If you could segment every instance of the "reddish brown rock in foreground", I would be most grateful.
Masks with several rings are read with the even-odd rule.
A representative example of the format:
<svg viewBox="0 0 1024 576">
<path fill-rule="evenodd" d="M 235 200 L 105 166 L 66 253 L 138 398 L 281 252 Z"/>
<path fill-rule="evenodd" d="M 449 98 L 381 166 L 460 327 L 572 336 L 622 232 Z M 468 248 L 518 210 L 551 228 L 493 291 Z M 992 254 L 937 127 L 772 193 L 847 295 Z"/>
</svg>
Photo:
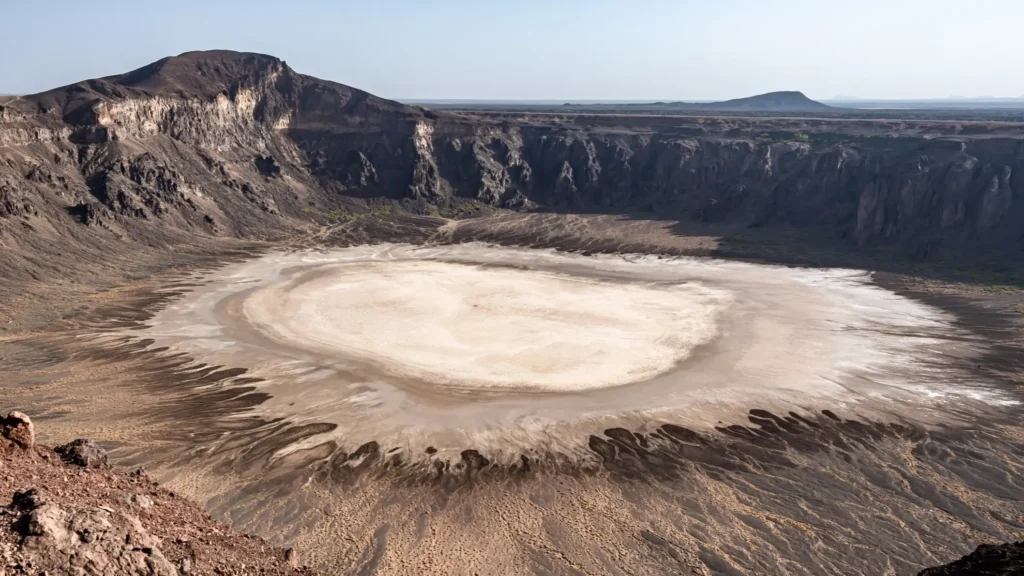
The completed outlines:
<svg viewBox="0 0 1024 576">
<path fill-rule="evenodd" d="M 13 442 L 23 448 L 29 448 L 33 446 L 35 442 L 34 426 L 29 417 L 21 412 L 13 411 L 3 420 L 1 433 L 3 437 Z"/>
<path fill-rule="evenodd" d="M 310 569 L 297 566 L 294 555 L 214 521 L 200 507 L 151 482 L 144 472 L 128 473 L 106 467 L 105 457 L 96 444 L 81 440 L 62 448 L 64 459 L 51 449 L 33 444 L 31 421 L 21 413 L 13 413 L 4 422 L 0 445 L 0 572 L 1 576 L 28 574 L 70 575 L 89 574 L 175 575 L 182 574 L 240 574 L 296 575 L 313 574 Z"/>
</svg>

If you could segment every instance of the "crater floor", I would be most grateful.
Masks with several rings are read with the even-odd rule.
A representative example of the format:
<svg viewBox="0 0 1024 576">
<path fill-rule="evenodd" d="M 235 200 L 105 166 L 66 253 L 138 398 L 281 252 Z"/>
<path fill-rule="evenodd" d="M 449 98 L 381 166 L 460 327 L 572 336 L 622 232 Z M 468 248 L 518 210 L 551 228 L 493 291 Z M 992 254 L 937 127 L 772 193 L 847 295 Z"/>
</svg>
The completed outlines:
<svg viewBox="0 0 1024 576">
<path fill-rule="evenodd" d="M 469 446 L 510 454 L 549 442 L 564 427 L 655 418 L 706 426 L 743 415 L 753 405 L 786 411 L 816 398 L 866 411 L 893 409 L 887 398 L 913 403 L 915 418 L 927 418 L 929 410 L 970 397 L 1000 402 L 999 392 L 955 363 L 980 351 L 971 335 L 953 326 L 947 313 L 877 287 L 866 272 L 785 268 L 705 259 L 574 255 L 557 252 L 471 244 L 436 248 L 389 245 L 321 251 L 277 252 L 206 275 L 204 284 L 156 314 L 141 335 L 208 364 L 246 369 L 269 398 L 254 410 L 266 417 L 336 425 L 330 436 L 351 447 L 374 441 L 420 453 L 426 446 L 457 451 Z"/>
</svg>

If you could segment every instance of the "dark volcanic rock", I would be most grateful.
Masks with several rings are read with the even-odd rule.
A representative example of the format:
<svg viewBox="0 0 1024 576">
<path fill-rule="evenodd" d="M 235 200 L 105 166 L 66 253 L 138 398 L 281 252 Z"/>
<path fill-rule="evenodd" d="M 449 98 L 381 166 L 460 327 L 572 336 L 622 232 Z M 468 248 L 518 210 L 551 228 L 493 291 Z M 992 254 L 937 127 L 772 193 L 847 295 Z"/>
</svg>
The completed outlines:
<svg viewBox="0 0 1024 576">
<path fill-rule="evenodd" d="M 106 452 L 93 441 L 86 439 L 79 439 L 67 444 L 57 447 L 53 450 L 59 454 L 64 461 L 71 464 L 88 468 L 103 468 L 108 466 Z"/>
<path fill-rule="evenodd" d="M 974 552 L 946 565 L 927 569 L 920 572 L 918 576 L 1014 576 L 1024 574 L 1024 542 L 1015 542 L 1000 545 L 984 544 L 980 545 Z"/>
<path fill-rule="evenodd" d="M 11 507 L 23 510 L 32 510 L 41 507 L 46 501 L 42 491 L 37 488 L 30 488 L 15 492 L 11 502 Z"/>
<path fill-rule="evenodd" d="M 277 163 L 273 156 L 258 156 L 254 161 L 257 168 L 264 177 L 270 178 L 280 176 L 281 172 L 281 168 Z"/>
</svg>

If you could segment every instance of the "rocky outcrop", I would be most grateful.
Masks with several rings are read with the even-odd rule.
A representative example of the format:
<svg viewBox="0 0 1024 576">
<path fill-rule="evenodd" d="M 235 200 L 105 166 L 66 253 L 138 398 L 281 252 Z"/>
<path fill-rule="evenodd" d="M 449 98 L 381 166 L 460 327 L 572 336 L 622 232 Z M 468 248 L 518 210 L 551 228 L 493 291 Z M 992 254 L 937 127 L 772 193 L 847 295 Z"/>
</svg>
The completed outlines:
<svg viewBox="0 0 1024 576">
<path fill-rule="evenodd" d="M 105 451 L 97 444 L 94 441 L 86 439 L 78 439 L 70 443 L 55 448 L 54 451 L 67 463 L 87 468 L 103 468 L 107 467 L 108 463 Z"/>
<path fill-rule="evenodd" d="M 31 198 L 14 185 L 10 183 L 0 183 L 0 218 L 24 217 L 31 216 L 38 216 L 38 212 Z"/>
<path fill-rule="evenodd" d="M 14 443 L 22 448 L 30 448 L 34 446 L 35 442 L 35 437 L 34 426 L 30 418 L 26 415 L 17 411 L 12 411 L 3 421 L 0 427 L 0 433 L 2 437 Z"/>
<path fill-rule="evenodd" d="M 242 535 L 214 521 L 197 506 L 154 484 L 143 471 L 128 473 L 107 468 L 105 455 L 96 443 L 82 439 L 59 449 L 61 455 L 27 440 L 33 431 L 29 417 L 14 411 L 3 422 L 0 438 L 0 504 L 0 532 L 0 575 L 44 574 L 78 576 L 86 574 L 157 576 L 175 576 L 179 574 L 311 574 L 312 570 L 301 566 L 294 550 L 277 549 L 256 538 Z"/>
<path fill-rule="evenodd" d="M 177 576 L 177 568 L 168 561 L 159 548 L 160 542 L 147 531 L 137 517 L 107 508 L 95 507 L 66 507 L 45 503 L 30 508 L 21 519 L 19 528 L 24 536 L 21 546 L 32 565 L 58 567 L 68 574 L 119 574 Z"/>
<path fill-rule="evenodd" d="M 918 576 L 1010 576 L 1024 574 L 1024 541 L 998 545 L 994 544 L 981 544 L 976 550 L 960 559 L 945 565 L 926 569 L 920 572 Z"/>
<path fill-rule="evenodd" d="M 165 59 L 136 71 L 19 98 L 0 107 L 0 239 L 6 231 L 30 243 L 29 233 L 44 228 L 69 236 L 68 226 L 83 224 L 116 237 L 155 242 L 154 229 L 246 238 L 287 234 L 312 219 L 321 222 L 372 199 L 409 212 L 459 214 L 465 204 L 507 209 L 641 214 L 648 218 L 685 220 L 731 228 L 814 228 L 853 249 L 893 249 L 898 255 L 926 259 L 942 254 L 999 252 L 1019 258 L 1024 248 L 1024 136 L 1005 126 L 792 120 L 522 115 L 437 113 L 381 99 L 352 88 L 298 74 L 275 57 L 231 52 L 201 52 Z"/>
</svg>

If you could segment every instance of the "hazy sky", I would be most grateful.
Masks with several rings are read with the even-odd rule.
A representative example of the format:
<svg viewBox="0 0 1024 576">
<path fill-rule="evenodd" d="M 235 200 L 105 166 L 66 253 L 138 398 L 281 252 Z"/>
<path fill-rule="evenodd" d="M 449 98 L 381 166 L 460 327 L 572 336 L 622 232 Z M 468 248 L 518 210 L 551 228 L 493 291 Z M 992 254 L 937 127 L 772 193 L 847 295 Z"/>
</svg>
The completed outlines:
<svg viewBox="0 0 1024 576">
<path fill-rule="evenodd" d="M 1024 0 L 671 0 L 437 0 L 291 1 L 145 0 L 0 0 L 0 93 L 31 93 L 84 79 L 128 71 L 165 56 L 191 50 L 221 48 L 268 53 L 283 58 L 297 71 L 348 84 L 391 98 L 608 99 L 725 99 L 776 90 L 801 90 L 813 98 L 844 96 L 899 98 L 1024 95 Z"/>
</svg>

